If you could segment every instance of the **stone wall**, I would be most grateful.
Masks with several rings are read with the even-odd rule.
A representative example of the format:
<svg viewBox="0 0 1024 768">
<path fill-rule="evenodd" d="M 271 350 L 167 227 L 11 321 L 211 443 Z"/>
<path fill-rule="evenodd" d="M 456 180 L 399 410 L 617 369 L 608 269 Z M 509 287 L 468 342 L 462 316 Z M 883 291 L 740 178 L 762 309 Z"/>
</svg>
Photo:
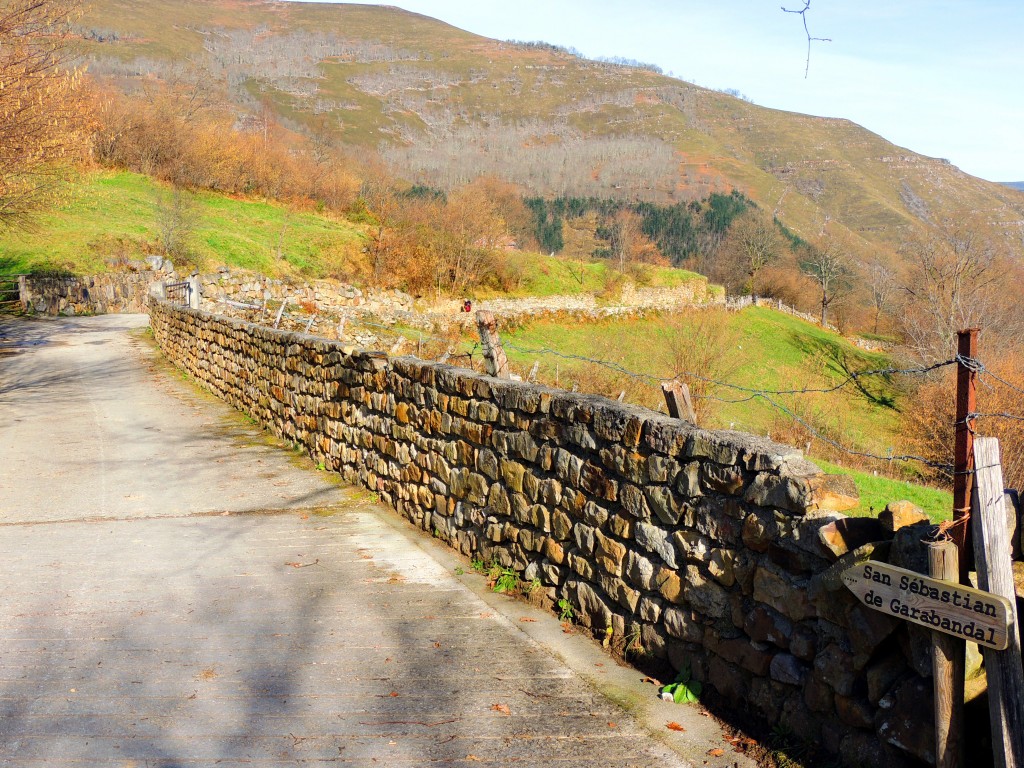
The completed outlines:
<svg viewBox="0 0 1024 768">
<path fill-rule="evenodd" d="M 376 315 L 386 315 L 397 312 L 409 312 L 413 310 L 414 299 L 406 293 L 395 290 L 363 290 L 351 285 L 332 280 L 300 281 L 281 280 L 242 270 L 224 270 L 200 276 L 201 293 L 205 308 L 220 311 L 215 305 L 220 301 L 227 300 L 260 305 L 265 301 L 280 301 L 286 297 L 291 304 L 306 307 L 310 312 L 333 313 L 354 311 Z"/>
<path fill-rule="evenodd" d="M 82 315 L 116 313 L 145 313 L 147 309 L 147 299 L 151 285 L 166 278 L 167 272 L 146 270 L 135 272 L 115 272 L 83 277 L 50 277 L 24 276 L 20 277 L 19 294 L 23 308 L 30 313 L 50 315 Z"/>
<path fill-rule="evenodd" d="M 886 534 L 880 521 L 848 519 L 827 509 L 844 500 L 829 479 L 791 448 L 738 432 L 701 430 L 652 411 L 596 397 L 488 377 L 452 366 L 361 351 L 346 354 L 339 343 L 152 301 L 151 317 L 156 339 L 168 357 L 197 381 L 348 480 L 374 490 L 410 521 L 467 555 L 513 568 L 526 580 L 537 579 L 548 600 L 570 600 L 579 622 L 616 643 L 690 669 L 706 686 L 705 700 L 780 727 L 839 756 L 847 765 L 902 766 L 930 759 L 932 740 L 927 634 L 861 606 L 828 569 L 862 539 L 898 538 L 877 548 L 876 557 L 923 536 L 919 516 L 893 517 Z"/>
</svg>

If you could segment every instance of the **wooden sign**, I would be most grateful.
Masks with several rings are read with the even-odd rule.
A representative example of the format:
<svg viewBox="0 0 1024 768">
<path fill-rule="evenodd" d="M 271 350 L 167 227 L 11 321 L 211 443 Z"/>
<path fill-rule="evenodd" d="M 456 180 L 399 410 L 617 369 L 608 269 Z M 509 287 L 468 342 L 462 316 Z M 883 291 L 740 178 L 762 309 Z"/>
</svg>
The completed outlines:
<svg viewBox="0 0 1024 768">
<path fill-rule="evenodd" d="M 1009 622 L 1013 614 L 1008 600 L 998 595 L 948 582 L 936 580 L 911 571 L 868 559 L 842 572 L 841 578 L 846 587 L 858 597 L 864 605 L 888 615 L 961 638 L 995 650 L 1002 650 L 1007 647 Z"/>
</svg>

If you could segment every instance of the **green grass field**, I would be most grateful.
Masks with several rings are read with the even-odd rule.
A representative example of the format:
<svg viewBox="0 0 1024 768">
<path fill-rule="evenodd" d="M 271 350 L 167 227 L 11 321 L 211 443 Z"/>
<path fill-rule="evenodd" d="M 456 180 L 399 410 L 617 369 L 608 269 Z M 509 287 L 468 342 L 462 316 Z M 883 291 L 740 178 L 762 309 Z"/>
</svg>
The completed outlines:
<svg viewBox="0 0 1024 768">
<path fill-rule="evenodd" d="M 934 523 L 952 519 L 953 496 L 949 491 L 874 474 L 870 472 L 858 471 L 816 458 L 812 458 L 813 462 L 826 472 L 850 475 L 854 479 L 860 495 L 860 506 L 846 512 L 849 516 L 876 516 L 890 501 L 907 500 L 915 504 L 925 511 Z"/>
<path fill-rule="evenodd" d="M 647 376 L 668 377 L 678 373 L 689 373 L 760 390 L 818 389 L 831 387 L 846 378 L 846 369 L 859 371 L 884 367 L 890 362 L 886 355 L 864 352 L 840 336 L 793 317 L 765 308 L 751 308 L 737 314 L 719 310 L 697 310 L 682 319 L 662 316 L 626 320 L 612 319 L 590 324 L 566 324 L 556 321 L 539 322 L 508 332 L 509 356 L 514 365 L 527 369 L 538 359 L 542 377 L 553 382 L 557 371 L 560 385 L 580 385 L 605 375 L 578 360 L 521 351 L 517 348 L 553 350 L 561 354 L 597 358 Z M 897 444 L 899 388 L 884 376 L 867 381 L 864 390 L 850 385 L 838 392 L 771 396 L 774 401 L 808 421 L 817 431 L 842 437 L 853 446 L 884 452 Z M 704 392 L 708 397 L 738 402 L 710 402 L 711 425 L 768 434 L 776 430 L 781 410 L 741 389 L 713 386 Z M 612 379 L 620 378 L 620 389 L 636 389 L 640 402 L 660 404 L 660 394 L 654 381 L 642 382 L 608 371 Z M 689 383 L 695 393 L 701 384 L 691 376 Z M 710 347 L 713 351 L 702 355 L 699 350 Z"/>
<path fill-rule="evenodd" d="M 842 382 L 849 372 L 889 367 L 891 361 L 886 355 L 865 352 L 838 335 L 791 316 L 765 308 L 750 308 L 734 314 L 719 310 L 697 310 L 682 319 L 660 316 L 637 319 L 613 319 L 591 324 L 566 324 L 553 319 L 502 332 L 510 361 L 517 372 L 525 374 L 538 360 L 540 381 L 613 397 L 625 390 L 625 400 L 664 410 L 658 379 L 685 371 L 698 376 L 683 376 L 695 393 L 701 393 L 700 375 L 755 390 L 826 389 Z M 906 499 L 923 508 L 936 521 L 951 516 L 951 493 L 909 482 L 918 478 L 913 466 L 882 464 L 868 469 L 855 457 L 846 457 L 791 417 L 795 413 L 818 434 L 852 449 L 885 455 L 900 446 L 900 404 L 904 395 L 897 382 L 882 375 L 865 380 L 863 388 L 850 385 L 834 392 L 776 395 L 750 398 L 751 392 L 719 386 L 703 390 L 704 400 L 697 403 L 702 427 L 730 428 L 767 436 L 803 449 L 826 471 L 852 475 L 860 491 L 861 503 L 850 515 L 877 514 L 888 502 Z M 610 368 L 584 362 L 580 357 L 602 360 L 641 375 L 635 378 Z M 693 350 L 708 346 L 718 347 L 713 354 L 696 354 Z"/>
<path fill-rule="evenodd" d="M 624 278 L 608 260 L 593 259 L 580 260 L 529 252 L 514 252 L 506 255 L 511 265 L 521 276 L 521 286 L 505 295 L 518 296 L 543 296 L 593 293 L 613 304 Z M 663 288 L 673 288 L 692 282 L 707 284 L 707 280 L 704 276 L 682 269 L 648 265 L 636 265 L 626 279 L 644 286 Z M 480 298 L 490 297 L 482 294 Z"/>
<path fill-rule="evenodd" d="M 46 270 L 83 274 L 103 272 L 113 258 L 137 259 L 152 253 L 160 253 L 159 239 L 162 199 L 168 200 L 169 188 L 145 176 L 124 172 L 106 172 L 85 175 L 68 186 L 66 200 L 54 211 L 41 217 L 33 231 L 0 233 L 0 273 L 31 272 Z M 243 200 L 207 192 L 185 193 L 193 224 L 182 265 L 210 269 L 222 264 L 256 270 L 272 276 L 295 274 L 318 277 L 328 274 L 333 265 L 361 246 L 362 231 L 347 220 L 311 212 L 296 212 L 281 204 L 252 200 Z"/>
</svg>

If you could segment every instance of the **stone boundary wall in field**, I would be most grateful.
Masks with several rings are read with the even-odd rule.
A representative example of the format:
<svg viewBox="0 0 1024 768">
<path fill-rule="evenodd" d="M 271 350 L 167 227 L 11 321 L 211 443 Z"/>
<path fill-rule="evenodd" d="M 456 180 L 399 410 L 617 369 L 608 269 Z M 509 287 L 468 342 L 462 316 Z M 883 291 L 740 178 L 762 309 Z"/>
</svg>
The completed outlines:
<svg viewBox="0 0 1024 768">
<path fill-rule="evenodd" d="M 153 300 L 150 309 L 155 338 L 168 358 L 211 391 L 282 437 L 302 445 L 318 463 L 374 491 L 414 524 L 469 556 L 513 568 L 525 581 L 537 580 L 548 600 L 569 600 L 580 623 L 616 644 L 668 660 L 706 684 L 705 698 L 777 726 L 838 756 L 849 766 L 906 766 L 929 760 L 933 745 L 927 633 L 863 607 L 826 572 L 855 539 L 885 539 L 879 519 L 853 520 L 827 509 L 837 498 L 830 479 L 791 448 L 739 432 L 702 430 L 643 408 L 591 396 L 485 376 L 443 364 L 360 351 L 346 353 L 339 342 L 259 326 Z M 920 521 L 877 550 L 876 556 L 922 538 Z"/>
</svg>

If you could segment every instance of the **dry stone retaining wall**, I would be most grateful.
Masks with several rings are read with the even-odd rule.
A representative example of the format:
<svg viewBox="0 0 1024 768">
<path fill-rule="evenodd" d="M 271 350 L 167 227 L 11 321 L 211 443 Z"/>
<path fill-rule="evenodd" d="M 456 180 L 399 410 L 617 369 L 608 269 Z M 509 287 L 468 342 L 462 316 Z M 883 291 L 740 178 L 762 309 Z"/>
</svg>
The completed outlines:
<svg viewBox="0 0 1024 768">
<path fill-rule="evenodd" d="M 720 701 L 823 747 L 850 765 L 901 766 L 929 759 L 932 739 L 927 635 L 864 607 L 824 573 L 835 560 L 842 535 L 857 537 L 856 523 L 828 510 L 828 478 L 791 448 L 742 433 L 701 430 L 648 410 L 595 397 L 489 377 L 447 365 L 348 349 L 330 340 L 265 328 L 153 300 L 150 313 L 156 338 L 168 357 L 214 393 L 282 436 L 305 447 L 318 463 L 377 492 L 409 520 L 465 554 L 515 569 L 526 580 L 538 579 L 550 600 L 569 599 L 581 623 L 620 642 L 629 637 L 648 653 L 690 670 Z"/>
<path fill-rule="evenodd" d="M 145 313 L 147 309 L 147 298 L 152 284 L 166 277 L 166 272 L 148 271 L 134 272 L 115 272 L 83 277 L 51 277 L 21 276 L 19 286 L 19 296 L 23 307 L 27 312 L 54 316 L 61 315 L 83 315 L 117 313 Z"/>
</svg>

